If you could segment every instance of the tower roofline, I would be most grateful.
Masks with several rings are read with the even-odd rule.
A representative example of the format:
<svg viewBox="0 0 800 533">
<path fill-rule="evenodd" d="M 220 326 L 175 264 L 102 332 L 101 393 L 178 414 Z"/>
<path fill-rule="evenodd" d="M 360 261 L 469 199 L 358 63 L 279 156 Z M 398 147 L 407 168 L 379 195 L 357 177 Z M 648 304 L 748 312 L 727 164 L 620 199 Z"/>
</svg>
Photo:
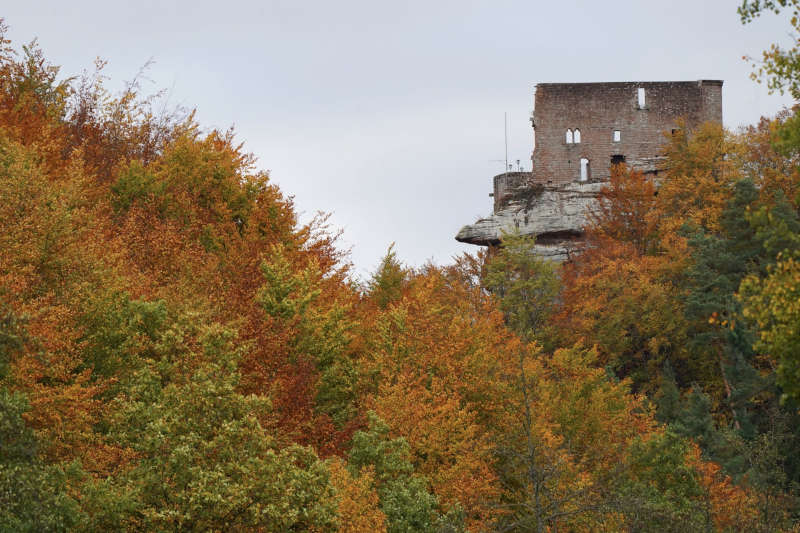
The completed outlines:
<svg viewBox="0 0 800 533">
<path fill-rule="evenodd" d="M 713 79 L 701 79 L 697 80 L 675 80 L 653 81 L 625 81 L 603 82 L 545 82 L 535 84 L 535 87 L 562 86 L 612 86 L 617 85 L 621 86 L 640 85 L 645 86 L 651 84 L 655 85 L 659 84 L 691 84 L 714 85 L 723 85 L 725 80 Z"/>
</svg>

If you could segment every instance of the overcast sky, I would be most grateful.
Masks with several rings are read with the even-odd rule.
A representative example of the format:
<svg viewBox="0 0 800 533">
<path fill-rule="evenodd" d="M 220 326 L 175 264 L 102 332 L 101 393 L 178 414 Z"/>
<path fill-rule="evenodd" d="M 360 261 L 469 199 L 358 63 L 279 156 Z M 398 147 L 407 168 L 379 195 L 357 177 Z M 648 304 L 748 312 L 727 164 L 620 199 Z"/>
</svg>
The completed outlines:
<svg viewBox="0 0 800 533">
<path fill-rule="evenodd" d="M 473 246 L 458 244 L 453 238 L 461 226 L 491 212 L 491 176 L 502 171 L 504 111 L 509 119 L 509 157 L 529 168 L 532 137 L 529 119 L 534 84 L 545 82 L 641 81 L 723 79 L 723 113 L 727 128 L 751 123 L 791 103 L 788 97 L 769 96 L 765 88 L 749 80 L 750 66 L 741 56 L 756 56 L 772 42 L 789 43 L 787 16 L 766 15 L 753 24 L 742 26 L 735 11 L 739 0 L 523 1 L 416 0 L 408 1 L 204 1 L 178 2 L 142 0 L 136 1 L 8 1 L 0 13 L 10 27 L 9 36 L 17 45 L 37 37 L 47 57 L 67 75 L 81 73 L 98 56 L 110 61 L 106 72 L 117 82 L 129 79 L 152 57 L 151 90 L 168 88 L 172 103 L 197 108 L 199 121 L 206 128 L 235 126 L 240 139 L 307 218 L 318 210 L 332 213 L 332 224 L 344 230 L 343 244 L 352 248 L 352 259 L 360 276 L 372 271 L 392 241 L 402 259 L 413 266 L 431 259 L 440 264 Z"/>
</svg>

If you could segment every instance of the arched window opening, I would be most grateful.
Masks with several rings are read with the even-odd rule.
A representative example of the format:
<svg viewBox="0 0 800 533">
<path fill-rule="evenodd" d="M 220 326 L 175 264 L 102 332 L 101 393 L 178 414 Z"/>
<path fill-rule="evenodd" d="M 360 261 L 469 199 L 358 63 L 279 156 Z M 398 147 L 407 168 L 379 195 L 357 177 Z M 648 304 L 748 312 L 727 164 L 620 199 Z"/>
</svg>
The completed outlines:
<svg viewBox="0 0 800 533">
<path fill-rule="evenodd" d="M 590 175 L 589 160 L 586 158 L 580 158 L 580 181 L 587 181 Z"/>
<path fill-rule="evenodd" d="M 645 89 L 641 87 L 637 89 L 637 93 L 638 107 L 641 109 L 645 108 L 646 104 Z"/>
<path fill-rule="evenodd" d="M 572 144 L 573 142 L 573 133 L 571 129 L 567 129 L 566 134 L 566 143 L 568 144 Z"/>
<path fill-rule="evenodd" d="M 576 144 L 581 142 L 581 133 L 579 129 L 576 129 L 574 132 L 574 143 L 576 143 Z"/>
</svg>

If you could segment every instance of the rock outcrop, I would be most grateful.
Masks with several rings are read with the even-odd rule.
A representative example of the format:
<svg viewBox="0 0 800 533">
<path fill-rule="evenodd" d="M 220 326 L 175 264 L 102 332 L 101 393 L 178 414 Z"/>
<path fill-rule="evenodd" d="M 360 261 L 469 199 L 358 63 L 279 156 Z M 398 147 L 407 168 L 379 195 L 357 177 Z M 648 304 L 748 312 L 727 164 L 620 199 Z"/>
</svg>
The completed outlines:
<svg viewBox="0 0 800 533">
<path fill-rule="evenodd" d="M 508 180 L 495 180 L 495 213 L 472 224 L 464 226 L 455 237 L 457 241 L 479 245 L 495 245 L 500 242 L 503 232 L 517 231 L 521 234 L 537 236 L 536 254 L 553 260 L 560 261 L 567 260 L 572 252 L 580 246 L 583 229 L 587 222 L 587 210 L 597 199 L 604 182 L 570 183 L 558 186 L 544 186 L 517 179 L 510 187 L 505 186 Z"/>
</svg>

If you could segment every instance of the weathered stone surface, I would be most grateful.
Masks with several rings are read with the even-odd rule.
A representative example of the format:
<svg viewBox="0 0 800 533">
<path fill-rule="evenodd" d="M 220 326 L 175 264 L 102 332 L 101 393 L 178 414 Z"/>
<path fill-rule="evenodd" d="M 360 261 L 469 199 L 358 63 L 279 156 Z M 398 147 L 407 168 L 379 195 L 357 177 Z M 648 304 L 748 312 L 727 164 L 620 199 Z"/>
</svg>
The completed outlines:
<svg viewBox="0 0 800 533">
<path fill-rule="evenodd" d="M 579 240 L 571 241 L 563 241 L 555 244 L 547 245 L 536 244 L 533 248 L 533 252 L 538 256 L 546 260 L 557 262 L 564 262 L 570 260 L 576 252 L 580 250 L 582 241 Z"/>
<path fill-rule="evenodd" d="M 544 256 L 564 260 L 579 238 L 587 221 L 587 209 L 596 200 L 603 185 L 602 181 L 589 183 L 571 183 L 556 187 L 545 187 L 527 184 L 516 188 L 507 193 L 509 198 L 504 207 L 492 215 L 462 228 L 456 236 L 457 241 L 479 245 L 490 245 L 499 243 L 503 232 L 516 230 L 525 235 L 535 235 L 538 239 L 537 252 Z"/>
</svg>

